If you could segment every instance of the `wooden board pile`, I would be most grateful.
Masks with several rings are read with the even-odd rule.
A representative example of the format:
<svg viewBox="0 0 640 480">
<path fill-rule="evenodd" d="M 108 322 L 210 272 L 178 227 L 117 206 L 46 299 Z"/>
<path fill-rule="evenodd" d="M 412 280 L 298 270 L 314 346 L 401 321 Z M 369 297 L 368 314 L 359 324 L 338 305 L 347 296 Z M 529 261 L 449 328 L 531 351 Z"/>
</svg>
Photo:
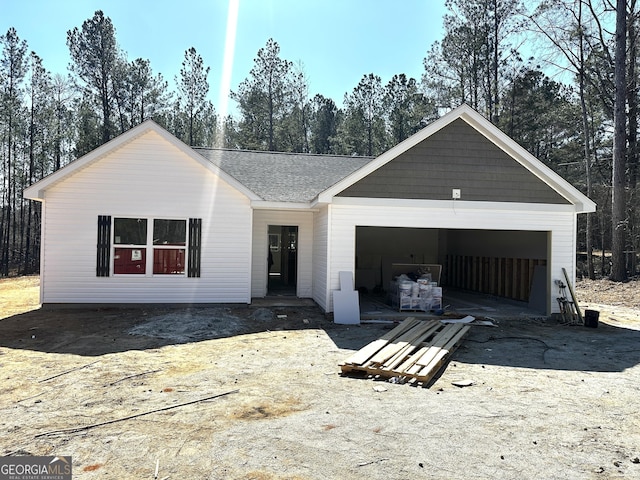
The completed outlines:
<svg viewBox="0 0 640 480">
<path fill-rule="evenodd" d="M 376 378 L 393 378 L 400 382 L 420 384 L 426 387 L 446 362 L 458 346 L 471 326 L 461 323 L 443 324 L 438 320 L 421 321 L 413 317 L 409 317 L 382 337 L 365 346 L 346 360 L 340 367 L 343 374 L 361 373 Z"/>
</svg>

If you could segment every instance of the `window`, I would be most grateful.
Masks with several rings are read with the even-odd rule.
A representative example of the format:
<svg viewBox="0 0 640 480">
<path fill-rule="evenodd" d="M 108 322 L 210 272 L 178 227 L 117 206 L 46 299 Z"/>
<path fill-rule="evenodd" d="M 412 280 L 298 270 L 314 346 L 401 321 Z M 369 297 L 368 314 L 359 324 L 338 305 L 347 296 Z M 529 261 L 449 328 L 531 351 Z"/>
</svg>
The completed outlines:
<svg viewBox="0 0 640 480">
<path fill-rule="evenodd" d="M 173 275 L 193 277 L 200 277 L 201 219 L 184 219 L 156 219 L 115 217 L 111 226 L 111 216 L 98 216 L 98 233 L 97 276 L 110 276 L 110 258 L 111 244 L 110 231 L 113 226 L 113 274 L 118 275 Z"/>
<path fill-rule="evenodd" d="M 147 220 L 139 218 L 115 218 L 114 225 L 114 244 L 146 245 L 147 241 Z"/>
<path fill-rule="evenodd" d="M 154 236 L 153 245 L 175 245 L 182 246 L 186 245 L 186 220 L 168 220 L 156 219 L 154 222 Z"/>
<path fill-rule="evenodd" d="M 185 272 L 186 220 L 172 220 L 154 219 L 153 236 L 154 253 L 153 266 L 153 274 L 184 274 Z"/>
<path fill-rule="evenodd" d="M 269 243 L 269 248 L 271 252 L 276 252 L 280 251 L 280 234 L 274 234 L 270 233 L 269 235 L 268 233 Z"/>
<path fill-rule="evenodd" d="M 114 250 L 114 274 L 138 274 L 145 275 L 146 269 L 147 220 L 138 218 L 114 218 L 114 243 L 116 246 Z"/>
</svg>

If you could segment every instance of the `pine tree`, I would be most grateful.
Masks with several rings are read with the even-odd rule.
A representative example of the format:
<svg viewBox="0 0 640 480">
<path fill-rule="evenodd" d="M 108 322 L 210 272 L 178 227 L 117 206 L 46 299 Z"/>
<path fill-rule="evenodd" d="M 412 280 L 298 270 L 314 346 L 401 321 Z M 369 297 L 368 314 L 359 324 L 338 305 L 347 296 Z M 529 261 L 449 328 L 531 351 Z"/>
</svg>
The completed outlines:
<svg viewBox="0 0 640 480">
<path fill-rule="evenodd" d="M 616 7 L 615 49 L 614 66 L 614 77 L 615 89 L 614 112 L 613 152 L 612 181 L 612 266 L 610 278 L 615 281 L 627 281 L 627 276 L 624 253 L 626 229 L 627 225 L 625 192 L 626 180 L 625 175 L 626 133 L 626 60 L 627 12 L 625 0 L 617 0 Z"/>
<path fill-rule="evenodd" d="M 313 99 L 312 103 L 311 138 L 311 152 L 319 154 L 328 154 L 337 153 L 335 150 L 335 145 L 338 127 L 339 117 L 339 111 L 334 101 L 317 93 Z"/>
<path fill-rule="evenodd" d="M 291 110 L 291 78 L 292 62 L 279 58 L 280 47 L 273 39 L 269 39 L 265 47 L 259 50 L 249 77 L 240 84 L 237 92 L 232 92 L 231 96 L 239 105 L 240 120 L 238 127 L 239 138 L 243 148 L 274 151 L 281 150 L 285 142 L 283 138 L 284 129 L 283 122 Z"/>
<path fill-rule="evenodd" d="M 0 218 L 0 275 L 8 276 L 14 255 L 11 254 L 16 241 L 17 178 L 18 174 L 16 151 L 17 153 L 16 141 L 18 125 L 22 122 L 22 105 L 24 90 L 23 81 L 27 71 L 26 42 L 19 38 L 15 29 L 11 27 L 5 35 L 0 36 L 0 44 L 3 48 L 0 63 L 0 77 L 2 97 L 2 104 L 0 126 L 3 130 L 2 134 L 3 140 L 2 156 L 4 160 L 2 194 L 2 214 Z"/>
<path fill-rule="evenodd" d="M 30 56 L 30 76 L 28 86 L 29 103 L 28 154 L 29 160 L 21 190 L 25 188 L 41 178 L 50 171 L 51 149 L 53 145 L 51 134 L 54 115 L 54 106 L 52 100 L 52 84 L 50 75 L 42 65 L 42 60 L 33 51 Z M 18 249 L 22 253 L 21 274 L 27 274 L 36 271 L 39 258 L 39 237 L 40 227 L 39 218 L 40 204 L 29 200 L 23 200 L 21 211 L 21 226 L 20 245 Z"/>
<path fill-rule="evenodd" d="M 426 126 L 431 121 L 435 119 L 436 109 L 418 89 L 418 84 L 414 78 L 407 78 L 405 74 L 394 75 L 385 87 L 383 103 L 386 114 L 387 128 L 390 138 L 390 145 L 396 145 Z"/>
<path fill-rule="evenodd" d="M 384 98 L 384 91 L 380 77 L 372 73 L 364 76 L 350 94 L 345 95 L 345 116 L 339 134 L 342 144 L 342 153 L 350 155 L 362 155 L 373 156 L 381 153 L 388 147 L 385 130 L 383 98 Z"/>
<path fill-rule="evenodd" d="M 76 28 L 67 32 L 67 44 L 69 48 L 72 61 L 70 68 L 84 84 L 87 91 L 85 98 L 85 106 L 89 106 L 89 102 L 93 103 L 95 99 L 101 113 L 100 139 L 101 143 L 105 143 L 111 139 L 114 134 L 112 114 L 113 110 L 113 78 L 118 58 L 118 48 L 115 36 L 115 30 L 109 17 L 105 17 L 102 11 L 98 10 L 91 19 L 84 21 L 80 29 Z M 93 149 L 100 144 L 90 145 Z"/>
<path fill-rule="evenodd" d="M 208 109 L 207 120 L 215 119 L 215 114 L 211 114 L 212 105 L 206 103 L 206 98 L 209 88 L 207 77 L 211 68 L 204 66 L 202 57 L 197 53 L 195 48 L 192 47 L 185 51 L 185 55 L 180 72 L 180 77 L 177 81 L 178 89 L 178 102 L 181 110 L 185 117 L 185 140 L 190 145 L 204 145 L 204 126 L 205 120 L 201 117 Z"/>
</svg>

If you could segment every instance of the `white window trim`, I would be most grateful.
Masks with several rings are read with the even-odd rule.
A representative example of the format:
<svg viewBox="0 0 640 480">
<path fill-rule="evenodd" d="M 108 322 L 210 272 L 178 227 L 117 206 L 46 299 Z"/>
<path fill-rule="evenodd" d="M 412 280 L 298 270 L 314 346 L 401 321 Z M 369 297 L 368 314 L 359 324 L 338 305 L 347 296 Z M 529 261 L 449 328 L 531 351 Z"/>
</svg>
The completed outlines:
<svg viewBox="0 0 640 480">
<path fill-rule="evenodd" d="M 161 216 L 152 217 L 141 215 L 112 215 L 111 242 L 111 256 L 110 260 L 111 276 L 117 277 L 136 278 L 178 278 L 182 277 L 186 278 L 188 274 L 189 236 L 189 218 L 179 217 L 169 217 Z M 146 245 L 120 244 L 115 244 L 115 224 L 118 219 L 145 219 L 147 222 Z M 176 220 L 185 222 L 185 243 L 183 246 L 173 245 L 153 245 L 154 220 Z M 142 249 L 146 250 L 145 267 L 145 274 L 140 274 L 123 273 L 117 274 L 115 273 L 115 248 Z M 173 274 L 153 274 L 153 261 L 154 257 L 153 252 L 155 248 L 160 249 L 174 250 L 183 249 L 185 253 L 184 256 L 184 272 Z"/>
</svg>

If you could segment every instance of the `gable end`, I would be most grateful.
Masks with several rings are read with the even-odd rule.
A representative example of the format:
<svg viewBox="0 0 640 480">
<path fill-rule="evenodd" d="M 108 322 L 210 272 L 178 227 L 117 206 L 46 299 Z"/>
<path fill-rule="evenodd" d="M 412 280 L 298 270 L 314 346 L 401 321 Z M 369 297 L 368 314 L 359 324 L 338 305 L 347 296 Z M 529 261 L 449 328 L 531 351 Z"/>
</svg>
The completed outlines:
<svg viewBox="0 0 640 480">
<path fill-rule="evenodd" d="M 343 197 L 389 198 L 437 200 L 451 200 L 453 188 L 461 189 L 461 200 L 474 201 L 564 204 L 571 203 L 547 184 L 502 150 L 462 119 L 456 119 L 448 125 L 344 190 L 336 196 Z"/>
</svg>

